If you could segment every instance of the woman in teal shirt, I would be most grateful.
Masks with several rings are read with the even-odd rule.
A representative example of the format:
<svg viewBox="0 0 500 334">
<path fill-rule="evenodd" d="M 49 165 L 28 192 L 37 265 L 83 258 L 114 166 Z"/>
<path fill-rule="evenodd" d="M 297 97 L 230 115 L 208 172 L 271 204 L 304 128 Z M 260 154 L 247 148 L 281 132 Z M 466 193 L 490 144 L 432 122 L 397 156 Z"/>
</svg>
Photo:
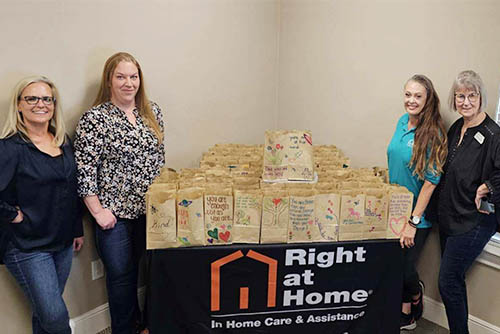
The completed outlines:
<svg viewBox="0 0 500 334">
<path fill-rule="evenodd" d="M 390 183 L 404 186 L 413 193 L 414 197 L 412 216 L 401 233 L 400 244 L 403 249 L 404 265 L 404 276 L 402 312 L 400 325 L 401 329 L 415 329 L 416 321 L 421 317 L 423 310 L 423 284 L 419 279 L 416 269 L 416 263 L 430 230 L 431 223 L 425 219 L 424 212 L 434 190 L 439 182 L 447 152 L 446 131 L 440 114 L 439 99 L 431 81 L 425 75 L 414 75 L 407 82 L 404 88 L 404 107 L 406 112 L 398 121 L 395 132 L 387 150 Z"/>
</svg>

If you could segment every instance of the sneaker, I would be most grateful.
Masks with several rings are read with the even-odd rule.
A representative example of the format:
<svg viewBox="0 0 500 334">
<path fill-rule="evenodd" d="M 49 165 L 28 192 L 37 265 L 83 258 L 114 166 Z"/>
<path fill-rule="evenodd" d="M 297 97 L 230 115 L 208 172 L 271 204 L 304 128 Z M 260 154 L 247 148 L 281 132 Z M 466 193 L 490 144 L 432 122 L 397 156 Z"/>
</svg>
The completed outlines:
<svg viewBox="0 0 500 334">
<path fill-rule="evenodd" d="M 410 314 L 406 314 L 402 312 L 401 314 L 400 323 L 400 330 L 412 330 L 416 328 L 417 326 L 416 322 L 413 317 L 411 313 Z"/>
<path fill-rule="evenodd" d="M 413 301 L 411 307 L 411 312 L 415 320 L 416 321 L 420 319 L 422 317 L 423 313 L 423 306 L 424 308 L 423 301 L 423 297 L 425 289 L 425 286 L 423 282 L 419 280 L 420 290 L 420 295 L 418 299 Z"/>
</svg>

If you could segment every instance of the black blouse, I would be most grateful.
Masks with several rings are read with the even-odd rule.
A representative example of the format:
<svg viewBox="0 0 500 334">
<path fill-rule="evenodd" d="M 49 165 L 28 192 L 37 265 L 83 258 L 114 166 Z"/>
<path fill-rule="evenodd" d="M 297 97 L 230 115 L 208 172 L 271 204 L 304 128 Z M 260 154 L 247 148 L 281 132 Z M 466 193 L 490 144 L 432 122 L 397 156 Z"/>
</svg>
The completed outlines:
<svg viewBox="0 0 500 334">
<path fill-rule="evenodd" d="M 431 201 L 430 207 L 425 217 L 438 221 L 440 230 L 449 235 L 455 235 L 468 232 L 480 222 L 482 213 L 479 213 L 474 202 L 477 188 L 485 182 L 490 191 L 490 199 L 497 207 L 496 212 L 500 211 L 500 171 L 500 128 L 487 114 L 485 120 L 477 126 L 467 129 L 459 146 L 458 144 L 462 127 L 464 123 L 463 117 L 456 121 L 450 128 L 448 132 L 448 154 L 444 169 L 444 173 Z"/>
<path fill-rule="evenodd" d="M 33 144 L 22 139 L 21 135 L 17 134 L 8 138 L 0 140 L 0 233 L 2 237 L 1 246 L 5 247 L 7 242 L 12 241 L 15 246 L 24 251 L 36 250 L 47 251 L 55 251 L 63 249 L 72 243 L 73 238 L 83 236 L 82 216 L 82 205 L 77 193 L 76 166 L 73 153 L 69 139 L 61 146 L 62 156 L 54 157 L 42 152 Z M 24 220 L 17 224 L 11 222 L 17 215 L 16 205 L 20 208 L 24 216 Z"/>
</svg>

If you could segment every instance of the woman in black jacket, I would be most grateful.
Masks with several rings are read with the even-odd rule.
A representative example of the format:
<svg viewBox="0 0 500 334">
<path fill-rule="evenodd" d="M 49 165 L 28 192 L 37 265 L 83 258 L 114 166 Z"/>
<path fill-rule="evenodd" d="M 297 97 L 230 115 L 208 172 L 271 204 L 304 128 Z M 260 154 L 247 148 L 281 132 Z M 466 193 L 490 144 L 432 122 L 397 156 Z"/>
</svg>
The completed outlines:
<svg viewBox="0 0 500 334">
<path fill-rule="evenodd" d="M 62 296 L 65 284 L 70 272 L 73 250 L 79 251 L 83 244 L 83 234 L 80 203 L 77 193 L 76 168 L 71 144 L 65 134 L 58 93 L 53 83 L 45 77 L 30 77 L 19 82 L 14 91 L 7 120 L 0 137 L 0 218 L 1 250 L 0 257 L 21 287 L 31 304 L 33 313 L 32 320 L 33 333 L 70 334 L 69 316 Z"/>
<path fill-rule="evenodd" d="M 449 100 L 450 109 L 457 111 L 462 117 L 455 122 L 448 131 L 448 156 L 444 168 L 444 174 L 432 200 L 434 207 L 432 214 L 439 224 L 442 257 L 439 276 L 439 290 L 446 309 L 451 334 L 461 334 L 468 333 L 468 313 L 465 274 L 495 232 L 497 223 L 495 215 L 481 206 L 481 202 L 488 200 L 495 204 L 500 204 L 500 127 L 485 113 L 486 101 L 486 94 L 483 82 L 478 74 L 472 71 L 463 71 L 456 77 L 451 90 Z"/>
</svg>

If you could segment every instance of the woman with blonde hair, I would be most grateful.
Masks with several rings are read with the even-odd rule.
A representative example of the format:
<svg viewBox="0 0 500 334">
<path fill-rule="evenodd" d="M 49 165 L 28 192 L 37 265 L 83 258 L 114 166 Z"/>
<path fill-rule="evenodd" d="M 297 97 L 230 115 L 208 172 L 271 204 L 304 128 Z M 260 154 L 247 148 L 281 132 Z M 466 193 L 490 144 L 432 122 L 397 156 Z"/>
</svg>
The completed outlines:
<svg viewBox="0 0 500 334">
<path fill-rule="evenodd" d="M 32 305 L 32 328 L 34 333 L 71 334 L 68 312 L 62 296 L 71 267 L 73 250 L 79 251 L 83 244 L 83 231 L 81 217 L 81 204 L 77 194 L 76 166 L 70 141 L 66 136 L 60 104 L 59 94 L 54 84 L 47 78 L 39 76 L 22 79 L 14 90 L 5 126 L 0 136 L 0 218 L 0 258 L 17 281 Z"/>
<path fill-rule="evenodd" d="M 438 222 L 442 255 L 439 276 L 439 289 L 446 311 L 451 334 L 461 334 L 468 333 L 468 310 L 465 274 L 495 232 L 498 219 L 493 211 L 498 215 L 500 208 L 500 128 L 485 112 L 487 101 L 486 91 L 480 76 L 472 70 L 460 72 L 453 83 L 449 97 L 450 110 L 456 111 L 462 116 L 448 129 L 448 148 L 449 152 L 441 182 L 432 201 L 433 206 L 431 211 L 433 218 Z"/>
<path fill-rule="evenodd" d="M 404 275 L 400 329 L 405 330 L 414 329 L 423 312 L 423 282 L 419 280 L 416 263 L 430 231 L 431 223 L 426 219 L 424 212 L 435 188 L 439 182 L 447 152 L 445 129 L 441 116 L 438 96 L 430 79 L 423 75 L 414 75 L 406 83 L 404 89 L 404 107 L 406 112 L 399 120 L 394 134 L 387 151 L 390 183 L 398 184 L 405 187 L 413 193 L 414 197 L 412 216 L 405 226 L 400 239 L 400 244 L 403 249 Z"/>
<path fill-rule="evenodd" d="M 120 52 L 110 57 L 104 65 L 100 89 L 91 109 L 83 114 L 78 124 L 75 142 L 75 153 L 78 169 L 78 191 L 96 223 L 96 245 L 107 272 L 106 280 L 112 325 L 112 331 L 118 333 L 134 333 L 139 314 L 137 292 L 138 263 L 145 250 L 145 193 L 164 164 L 163 127 L 162 113 L 157 104 L 148 100 L 144 85 L 144 79 L 140 64 L 131 54 Z"/>
</svg>

